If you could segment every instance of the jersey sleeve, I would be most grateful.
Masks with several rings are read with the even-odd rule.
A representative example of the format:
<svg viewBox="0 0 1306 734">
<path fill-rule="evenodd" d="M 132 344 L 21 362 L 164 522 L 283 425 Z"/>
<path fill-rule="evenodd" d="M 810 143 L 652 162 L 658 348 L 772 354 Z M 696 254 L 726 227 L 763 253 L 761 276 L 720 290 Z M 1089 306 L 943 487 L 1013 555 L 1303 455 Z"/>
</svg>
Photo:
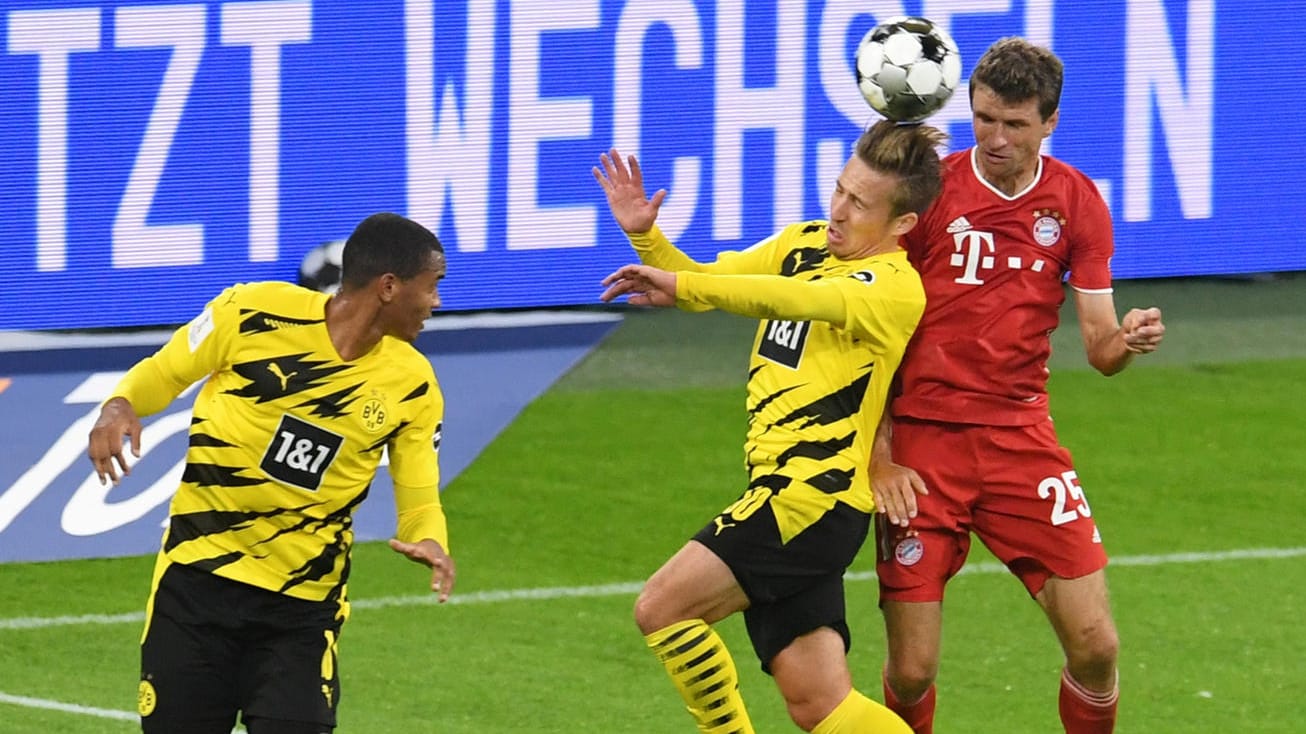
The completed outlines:
<svg viewBox="0 0 1306 734">
<path fill-rule="evenodd" d="M 671 272 L 696 272 L 718 274 L 751 274 L 772 273 L 776 272 L 776 250 L 773 245 L 782 233 L 774 234 L 742 251 L 726 251 L 719 253 L 715 261 L 708 263 L 701 263 L 692 259 L 668 240 L 658 227 L 654 226 L 648 233 L 628 234 L 629 240 L 639 256 L 642 263 Z"/>
<path fill-rule="evenodd" d="M 892 268 L 873 267 L 841 277 L 806 281 L 780 276 L 752 275 L 717 275 L 701 273 L 678 273 L 677 305 L 706 306 L 753 318 L 828 322 L 879 345 L 893 345 L 903 341 L 903 331 L 910 335 L 919 321 L 925 301 L 919 279 L 899 278 Z"/>
<path fill-rule="evenodd" d="M 225 367 L 238 328 L 240 285 L 225 290 L 205 307 L 191 322 L 175 331 L 169 341 L 154 354 L 133 366 L 116 386 L 110 397 L 122 397 L 128 400 L 137 414 L 143 416 L 154 414 L 166 408 L 178 395 L 195 382 Z"/>
<path fill-rule="evenodd" d="M 1077 186 L 1077 203 L 1074 222 L 1070 232 L 1071 242 L 1069 281 L 1072 287 L 1083 292 L 1110 292 L 1112 288 L 1110 261 L 1113 254 L 1113 226 L 1107 205 L 1092 182 L 1085 177 Z"/>
<path fill-rule="evenodd" d="M 390 457 L 390 472 L 394 488 L 397 517 L 397 538 L 405 542 L 415 542 L 428 538 L 437 541 L 445 551 L 449 552 L 447 524 L 439 493 L 438 452 L 442 436 L 443 400 L 439 387 L 432 376 L 426 394 L 417 399 L 423 401 L 415 420 L 398 433 L 387 447 Z"/>
<path fill-rule="evenodd" d="M 880 347 L 892 351 L 905 350 L 907 343 L 920 321 L 926 305 L 926 297 L 919 275 L 913 270 L 901 269 L 881 263 L 871 268 L 834 280 L 846 293 L 847 311 L 844 328 Z"/>
</svg>

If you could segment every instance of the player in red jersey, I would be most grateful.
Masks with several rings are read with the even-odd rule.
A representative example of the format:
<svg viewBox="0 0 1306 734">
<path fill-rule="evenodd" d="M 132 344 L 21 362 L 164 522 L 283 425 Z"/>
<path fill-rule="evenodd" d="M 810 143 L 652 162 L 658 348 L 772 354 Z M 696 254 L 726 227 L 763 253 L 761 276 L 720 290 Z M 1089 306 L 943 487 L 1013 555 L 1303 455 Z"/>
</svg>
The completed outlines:
<svg viewBox="0 0 1306 734">
<path fill-rule="evenodd" d="M 1051 332 L 1056 328 L 1068 272 L 1088 362 L 1106 376 L 1123 370 L 1135 355 L 1155 351 L 1165 331 L 1158 308 L 1133 309 L 1117 322 L 1109 263 L 1114 248 L 1109 210 L 1091 180 L 1078 170 L 1040 152 L 1041 142 L 1057 127 L 1063 65 L 1052 52 L 1014 37 L 996 42 L 976 64 L 969 86 L 975 146 L 947 157 L 943 192 L 903 242 L 925 285 L 928 305 L 900 369 L 901 390 L 892 402 L 892 421 L 882 421 L 872 465 L 878 524 L 880 598 L 888 639 L 884 681 L 886 702 L 920 734 L 932 733 L 945 585 L 966 561 L 972 531 L 1018 577 L 1045 611 L 1066 655 L 1060 690 L 1060 717 L 1068 734 L 1110 733 L 1116 719 L 1118 640 L 1109 605 L 1104 570 L 1107 558 L 1068 451 L 1059 444 L 1048 410 L 1046 384 Z"/>
</svg>

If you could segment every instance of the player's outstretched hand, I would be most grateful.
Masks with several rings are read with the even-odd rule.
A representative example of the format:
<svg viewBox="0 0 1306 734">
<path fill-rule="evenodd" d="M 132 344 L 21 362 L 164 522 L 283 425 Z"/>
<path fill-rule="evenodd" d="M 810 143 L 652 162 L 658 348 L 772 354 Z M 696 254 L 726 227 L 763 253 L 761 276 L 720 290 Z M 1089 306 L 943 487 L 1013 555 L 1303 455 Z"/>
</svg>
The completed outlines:
<svg viewBox="0 0 1306 734">
<path fill-rule="evenodd" d="M 604 302 L 609 302 L 623 295 L 628 296 L 628 302 L 634 305 L 666 307 L 676 305 L 677 276 L 673 273 L 644 265 L 626 265 L 606 277 L 601 284 L 607 288 L 599 298 Z"/>
<path fill-rule="evenodd" d="M 872 491 L 876 512 L 886 515 L 889 522 L 894 525 L 905 527 L 909 525 L 910 519 L 916 517 L 918 509 L 915 495 L 927 495 L 928 490 L 923 480 L 917 472 L 911 468 L 890 462 L 883 462 L 876 465 L 871 476 Z"/>
<path fill-rule="evenodd" d="M 439 600 L 442 604 L 447 601 L 452 591 L 456 576 L 455 562 L 434 539 L 424 539 L 415 543 L 409 543 L 391 538 L 388 545 L 395 551 L 414 561 L 432 568 L 431 590 L 439 594 Z"/>
<path fill-rule="evenodd" d="M 135 458 L 140 458 L 141 423 L 130 402 L 123 397 L 115 397 L 105 403 L 89 435 L 88 446 L 88 456 L 102 485 L 110 481 L 115 485 L 130 472 L 130 467 L 123 453 L 123 436 L 129 437 L 131 452 Z"/>
<path fill-rule="evenodd" d="M 1165 330 L 1160 309 L 1154 307 L 1146 309 L 1132 309 L 1126 313 L 1122 321 L 1122 331 L 1126 346 L 1129 351 L 1136 354 L 1145 354 L 1153 352 L 1157 349 L 1164 336 Z"/>
<path fill-rule="evenodd" d="M 597 166 L 592 168 L 592 174 L 605 192 L 613 217 L 625 232 L 634 234 L 648 232 L 653 226 L 659 209 L 667 193 L 665 189 L 659 189 L 650 200 L 646 194 L 639 164 L 634 156 L 628 156 L 625 163 L 616 149 L 612 148 L 609 152 L 600 155 L 601 169 Z"/>
</svg>

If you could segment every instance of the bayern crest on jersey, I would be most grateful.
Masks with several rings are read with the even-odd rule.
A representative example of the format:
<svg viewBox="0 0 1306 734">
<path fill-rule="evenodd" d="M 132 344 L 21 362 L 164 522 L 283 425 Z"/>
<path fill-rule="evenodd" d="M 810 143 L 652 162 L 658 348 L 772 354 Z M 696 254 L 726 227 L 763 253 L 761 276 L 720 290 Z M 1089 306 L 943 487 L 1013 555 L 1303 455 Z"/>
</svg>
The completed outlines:
<svg viewBox="0 0 1306 734">
<path fill-rule="evenodd" d="M 1061 236 L 1064 219 L 1059 212 L 1045 210 L 1041 210 L 1035 213 L 1036 217 L 1032 229 L 1033 237 L 1038 244 L 1048 247 L 1057 243 Z"/>
</svg>

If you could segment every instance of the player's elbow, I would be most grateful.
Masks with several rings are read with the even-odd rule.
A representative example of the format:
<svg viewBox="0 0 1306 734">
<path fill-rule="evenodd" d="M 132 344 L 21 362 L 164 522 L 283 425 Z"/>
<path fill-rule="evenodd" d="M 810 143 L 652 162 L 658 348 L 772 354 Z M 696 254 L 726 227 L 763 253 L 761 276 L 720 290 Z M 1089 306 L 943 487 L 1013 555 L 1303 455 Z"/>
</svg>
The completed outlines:
<svg viewBox="0 0 1306 734">
<path fill-rule="evenodd" d="M 1113 357 L 1098 355 L 1089 355 L 1089 361 L 1090 365 L 1101 374 L 1106 377 L 1110 377 L 1122 372 L 1129 362 L 1130 354 L 1127 352 L 1121 355 Z"/>
<path fill-rule="evenodd" d="M 1102 338 L 1085 340 L 1086 354 L 1090 366 L 1103 375 L 1109 377 L 1119 373 L 1127 367 L 1133 355 L 1126 346 L 1120 333 L 1118 329 L 1115 332 Z"/>
</svg>

